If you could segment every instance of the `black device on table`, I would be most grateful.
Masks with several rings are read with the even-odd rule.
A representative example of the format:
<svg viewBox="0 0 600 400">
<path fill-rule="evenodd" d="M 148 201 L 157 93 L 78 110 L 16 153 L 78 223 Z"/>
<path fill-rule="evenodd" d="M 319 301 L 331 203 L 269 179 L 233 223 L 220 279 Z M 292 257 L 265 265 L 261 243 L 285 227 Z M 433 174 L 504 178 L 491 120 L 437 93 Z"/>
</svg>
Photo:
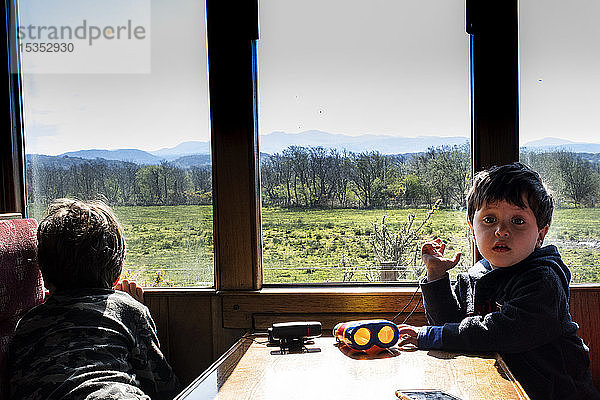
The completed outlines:
<svg viewBox="0 0 600 400">
<path fill-rule="evenodd" d="M 322 335 L 322 328 L 321 323 L 317 321 L 302 321 L 298 322 L 289 322 L 273 324 L 268 330 L 269 345 L 274 346 L 279 346 L 281 351 L 273 353 L 282 354 L 289 352 L 313 352 L 320 351 L 320 349 L 310 349 L 306 348 L 306 344 L 310 344 L 315 343 L 311 340 Z"/>
</svg>

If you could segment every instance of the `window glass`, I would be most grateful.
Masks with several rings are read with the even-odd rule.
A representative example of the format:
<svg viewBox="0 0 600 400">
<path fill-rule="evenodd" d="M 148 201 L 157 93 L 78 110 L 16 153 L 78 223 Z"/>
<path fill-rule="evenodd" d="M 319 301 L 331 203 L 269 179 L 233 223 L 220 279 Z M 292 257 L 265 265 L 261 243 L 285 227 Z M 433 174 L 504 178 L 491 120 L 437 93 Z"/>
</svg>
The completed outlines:
<svg viewBox="0 0 600 400">
<path fill-rule="evenodd" d="M 19 0 L 19 45 L 21 60 L 25 137 L 28 214 L 40 220 L 49 202 L 60 197 L 104 200 L 114 209 L 124 228 L 128 248 L 125 275 L 150 286 L 191 285 L 213 286 L 212 188 L 207 78 L 206 31 L 204 2 L 193 1 L 127 0 L 97 2 L 84 0 Z"/>
<path fill-rule="evenodd" d="M 415 2 L 376 0 L 368 3 L 356 1 L 320 1 L 264 0 L 259 3 L 260 39 L 258 43 L 259 99 L 264 283 L 415 281 L 422 272 L 420 242 L 438 236 L 448 243 L 448 254 L 463 251 L 462 265 L 469 265 L 471 258 L 465 211 L 465 193 L 470 182 L 470 160 L 468 140 L 470 129 L 469 103 L 469 40 L 464 27 L 464 1 L 430 0 Z"/>
<path fill-rule="evenodd" d="M 574 282 L 599 282 L 600 278 L 597 268 L 600 261 L 600 210 L 598 206 L 600 190 L 600 139 L 598 135 L 600 100 L 597 95 L 600 90 L 600 56 L 596 50 L 600 31 L 597 21 L 600 16 L 600 3 L 582 0 L 567 2 L 550 0 L 550 2 L 520 1 L 520 58 L 521 62 L 520 115 L 520 158 L 539 172 L 554 195 L 556 202 L 554 218 L 544 244 L 553 244 L 558 247 L 564 260 L 571 268 Z"/>
</svg>

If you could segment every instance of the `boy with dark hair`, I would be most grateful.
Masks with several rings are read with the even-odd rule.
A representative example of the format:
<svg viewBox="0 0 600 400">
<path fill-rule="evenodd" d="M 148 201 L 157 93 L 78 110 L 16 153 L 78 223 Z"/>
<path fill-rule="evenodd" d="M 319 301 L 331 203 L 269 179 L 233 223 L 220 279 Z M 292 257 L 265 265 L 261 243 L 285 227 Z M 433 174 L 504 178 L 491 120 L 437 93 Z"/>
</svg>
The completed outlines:
<svg viewBox="0 0 600 400">
<path fill-rule="evenodd" d="M 111 289 L 117 284 L 125 260 L 126 247 L 122 229 L 111 209 L 102 202 L 85 202 L 61 198 L 50 205 L 47 216 L 40 222 L 38 229 L 38 263 L 50 295 L 44 303 L 32 309 L 19 322 L 9 351 L 9 366 L 11 399 L 170 399 L 178 392 L 178 382 L 159 348 L 155 325 L 147 308 L 124 292 Z"/>
<path fill-rule="evenodd" d="M 422 246 L 422 257 L 427 269 L 427 276 L 421 283 L 426 315 L 430 325 L 418 328 L 401 324 L 401 333 L 406 335 L 400 344 L 411 343 L 423 349 L 436 349 L 478 351 L 498 351 L 532 399 L 600 399 L 600 395 L 592 383 L 588 348 L 576 334 L 578 327 L 571 319 L 569 311 L 569 284 L 571 275 L 555 246 L 541 247 L 552 219 L 553 201 L 537 173 L 521 163 L 514 163 L 494 168 L 476 174 L 467 201 L 468 222 L 476 245 L 483 258 L 466 272 L 458 274 L 456 283 L 452 286 L 447 271 L 457 265 L 461 253 L 452 258 L 444 258 L 445 244 L 438 239 Z"/>
</svg>

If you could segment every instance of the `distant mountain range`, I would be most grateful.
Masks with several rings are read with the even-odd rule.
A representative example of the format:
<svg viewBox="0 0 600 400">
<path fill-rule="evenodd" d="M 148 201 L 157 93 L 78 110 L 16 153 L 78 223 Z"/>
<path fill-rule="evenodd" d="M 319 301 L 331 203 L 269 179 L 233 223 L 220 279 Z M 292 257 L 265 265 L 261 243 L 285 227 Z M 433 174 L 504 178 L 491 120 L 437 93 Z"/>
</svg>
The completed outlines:
<svg viewBox="0 0 600 400">
<path fill-rule="evenodd" d="M 416 153 L 426 151 L 429 147 L 461 145 L 470 141 L 467 137 L 458 136 L 450 137 L 430 136 L 408 137 L 397 137 L 385 135 L 368 135 L 352 136 L 340 134 L 333 134 L 316 130 L 312 130 L 299 133 L 274 132 L 260 137 L 259 147 L 261 151 L 270 154 L 278 153 L 290 146 L 319 146 L 358 153 L 366 151 L 378 151 L 383 154 L 395 154 Z"/>
<path fill-rule="evenodd" d="M 82 150 L 64 153 L 59 155 L 58 157 L 78 158 L 91 160 L 99 158 L 107 160 L 114 160 L 128 162 L 126 161 L 133 162 L 137 164 L 160 164 L 163 159 L 148 152 L 136 149 L 124 149 L 112 150 L 93 149 L 89 150 Z"/>
<path fill-rule="evenodd" d="M 382 135 L 367 135 L 353 136 L 312 130 L 299 133 L 274 132 L 261 136 L 259 144 L 262 156 L 278 153 L 291 146 L 304 146 L 332 148 L 341 151 L 345 150 L 351 152 L 378 151 L 383 154 L 402 154 L 423 152 L 431 147 L 464 145 L 470 140 L 464 136 L 445 137 L 437 136 L 397 137 Z M 144 165 L 157 164 L 166 161 L 181 167 L 204 166 L 211 164 L 210 148 L 210 142 L 194 141 L 181 143 L 171 148 L 164 148 L 154 151 L 145 151 L 137 149 L 123 149 L 113 150 L 97 149 L 83 150 L 64 153 L 57 156 L 35 155 L 28 155 L 29 160 L 35 156 L 37 162 L 46 164 L 59 162 L 62 166 L 76 164 L 85 160 L 101 159 L 122 162 L 131 162 Z M 522 148 L 532 151 L 565 150 L 569 151 L 591 153 L 600 153 L 600 144 L 588 143 L 578 143 L 556 138 L 546 138 L 526 143 Z"/>
<path fill-rule="evenodd" d="M 179 157 L 196 154 L 211 154 L 211 147 L 210 142 L 188 141 L 189 142 L 184 142 L 172 148 L 165 148 L 155 151 L 150 152 L 150 154 L 163 159 L 172 160 L 179 158 Z"/>
<path fill-rule="evenodd" d="M 261 156 L 278 153 L 291 146 L 304 146 L 334 148 L 340 151 L 345 150 L 349 152 L 378 151 L 384 154 L 393 154 L 416 153 L 425 151 L 430 147 L 445 145 L 461 145 L 469 142 L 467 137 L 451 137 L 423 136 L 414 138 L 385 136 L 386 135 L 370 135 L 352 136 L 340 134 L 334 134 L 314 130 L 297 133 L 274 132 L 260 137 L 260 144 Z M 77 158 L 87 160 L 98 158 L 140 164 L 157 164 L 166 161 L 183 166 L 189 166 L 197 162 L 210 163 L 210 142 L 194 141 L 181 143 L 171 148 L 164 148 L 154 151 L 145 151 L 137 149 L 119 149 L 115 150 L 93 149 L 68 152 L 55 156 L 63 158 Z M 209 156 L 199 158 L 198 155 Z"/>
<path fill-rule="evenodd" d="M 544 151 L 561 150 L 579 153 L 600 153 L 600 144 L 596 143 L 589 143 L 575 142 L 567 140 L 555 138 L 545 138 L 543 139 L 537 140 L 526 143 L 520 148 L 535 151 Z"/>
</svg>

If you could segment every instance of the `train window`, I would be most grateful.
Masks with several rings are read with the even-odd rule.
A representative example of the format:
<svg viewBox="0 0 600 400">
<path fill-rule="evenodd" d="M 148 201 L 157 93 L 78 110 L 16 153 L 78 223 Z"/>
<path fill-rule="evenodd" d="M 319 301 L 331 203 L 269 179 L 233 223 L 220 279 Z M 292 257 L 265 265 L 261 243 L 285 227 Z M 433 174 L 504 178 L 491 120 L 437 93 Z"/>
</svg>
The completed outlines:
<svg viewBox="0 0 600 400">
<path fill-rule="evenodd" d="M 112 206 L 124 227 L 128 248 L 125 274 L 149 286 L 195 285 L 214 286 L 211 163 L 208 96 L 205 9 L 204 2 L 186 0 L 162 1 L 157 0 L 103 1 L 100 8 L 96 2 L 73 0 L 47 1 L 19 0 L 18 34 L 22 73 L 28 211 L 30 216 L 40 218 L 49 202 L 60 197 L 102 199 Z"/>
<path fill-rule="evenodd" d="M 599 282 L 600 244 L 600 143 L 598 137 L 600 100 L 597 95 L 600 90 L 600 59 L 595 51 L 589 50 L 597 47 L 597 40 L 600 36 L 600 26 L 596 23 L 600 13 L 600 3 L 578 0 L 567 3 L 556 0 L 550 2 L 520 1 L 520 46 L 521 50 L 520 131 L 521 159 L 539 171 L 554 194 L 557 205 L 546 242 L 557 246 L 566 262 L 571 268 L 574 282 Z"/>
<path fill-rule="evenodd" d="M 464 206 L 466 191 L 470 182 L 469 38 L 465 31 L 465 1 L 393 2 L 378 0 L 365 4 L 357 1 L 320 1 L 262 0 L 259 5 L 260 39 L 257 46 L 258 69 L 264 283 L 385 282 L 414 281 L 424 271 L 420 261 L 419 243 L 427 238 L 440 237 L 449 243 L 448 254 L 461 250 L 464 254 L 461 264 L 469 265 L 471 258 Z"/>
</svg>

